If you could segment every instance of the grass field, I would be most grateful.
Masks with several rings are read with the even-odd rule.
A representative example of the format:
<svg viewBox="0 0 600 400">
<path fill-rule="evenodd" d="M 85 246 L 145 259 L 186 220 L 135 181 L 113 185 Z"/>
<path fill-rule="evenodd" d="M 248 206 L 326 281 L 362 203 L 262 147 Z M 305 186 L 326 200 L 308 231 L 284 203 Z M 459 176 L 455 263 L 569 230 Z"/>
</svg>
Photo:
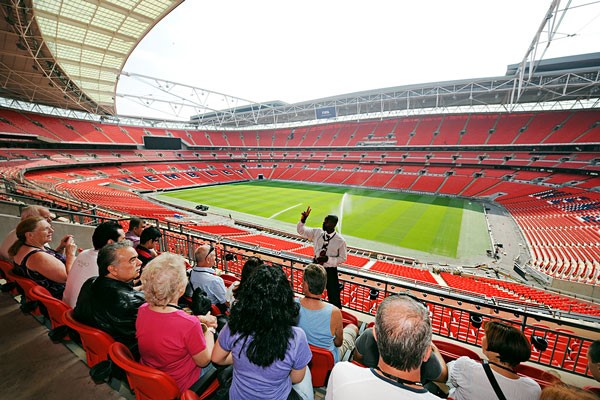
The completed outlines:
<svg viewBox="0 0 600 400">
<path fill-rule="evenodd" d="M 251 182 L 189 189 L 162 194 L 160 197 L 170 197 L 295 224 L 299 220 L 300 214 L 309 205 L 313 210 L 307 223 L 308 226 L 320 226 L 325 215 L 332 213 L 341 217 L 338 226 L 342 234 L 433 254 L 456 258 L 459 248 L 478 247 L 477 252 L 486 246 L 488 239 L 481 232 L 488 232 L 480 205 L 463 199 L 352 188 L 269 181 L 255 181 Z M 461 239 L 461 228 L 463 241 L 466 237 L 471 243 L 458 244 Z"/>
</svg>

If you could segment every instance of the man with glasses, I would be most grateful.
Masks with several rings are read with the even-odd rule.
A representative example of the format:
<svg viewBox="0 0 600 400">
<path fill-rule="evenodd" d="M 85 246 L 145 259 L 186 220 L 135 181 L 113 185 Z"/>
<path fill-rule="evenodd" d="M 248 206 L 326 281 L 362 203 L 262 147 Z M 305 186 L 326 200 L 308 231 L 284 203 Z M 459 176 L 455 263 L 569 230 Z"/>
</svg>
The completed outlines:
<svg viewBox="0 0 600 400">
<path fill-rule="evenodd" d="M 207 244 L 197 247 L 194 254 L 195 262 L 195 266 L 192 270 L 190 276 L 190 284 L 187 293 L 190 296 L 195 289 L 200 288 L 206 292 L 207 296 L 211 303 L 217 306 L 223 314 L 228 310 L 230 305 L 226 298 L 226 290 L 223 279 L 216 275 L 214 268 L 216 264 L 216 252 L 214 246 Z"/>
<path fill-rule="evenodd" d="M 301 218 L 297 226 L 297 230 L 298 234 L 312 241 L 314 245 L 314 263 L 322 265 L 326 269 L 327 275 L 327 287 L 328 301 L 332 304 L 341 309 L 340 291 L 337 267 L 345 262 L 347 257 L 347 251 L 345 239 L 338 233 L 334 231 L 338 221 L 338 217 L 334 215 L 327 215 L 324 220 L 321 228 L 309 228 L 305 227 L 306 221 L 311 212 L 310 205 L 306 210 L 301 213 Z"/>
<path fill-rule="evenodd" d="M 81 288 L 74 311 L 74 316 L 78 321 L 105 331 L 116 340 L 123 343 L 133 351 L 134 355 L 138 355 L 135 323 L 139 307 L 145 303 L 144 293 L 134 289 L 132 283 L 139 276 L 141 263 L 130 241 L 124 241 L 108 244 L 99 250 L 97 260 L 99 276 L 88 279 Z"/>
</svg>

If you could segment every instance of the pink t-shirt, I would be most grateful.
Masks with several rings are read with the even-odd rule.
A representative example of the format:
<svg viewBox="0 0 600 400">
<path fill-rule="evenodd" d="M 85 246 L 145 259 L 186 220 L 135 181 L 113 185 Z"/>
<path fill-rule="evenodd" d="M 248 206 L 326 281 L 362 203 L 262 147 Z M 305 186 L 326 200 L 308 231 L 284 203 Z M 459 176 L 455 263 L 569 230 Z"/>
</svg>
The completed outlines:
<svg viewBox="0 0 600 400">
<path fill-rule="evenodd" d="M 149 309 L 147 302 L 139 308 L 136 324 L 136 332 L 142 364 L 153 367 L 166 373 L 173 377 L 182 391 L 186 390 L 200 378 L 201 369 L 195 363 L 192 357 L 205 349 L 206 345 L 200 322 L 196 316 L 191 316 L 180 310 L 170 313 L 158 313 Z"/>
</svg>

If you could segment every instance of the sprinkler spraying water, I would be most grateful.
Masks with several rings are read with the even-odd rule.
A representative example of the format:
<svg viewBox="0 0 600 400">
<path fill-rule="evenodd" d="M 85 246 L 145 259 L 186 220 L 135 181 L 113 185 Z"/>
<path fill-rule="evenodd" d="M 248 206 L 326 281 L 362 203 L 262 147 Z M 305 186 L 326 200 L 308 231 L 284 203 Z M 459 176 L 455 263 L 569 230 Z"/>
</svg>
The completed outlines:
<svg viewBox="0 0 600 400">
<path fill-rule="evenodd" d="M 341 235 L 342 232 L 342 225 L 344 210 L 345 203 L 348 196 L 348 193 L 344 193 L 341 200 L 340 204 L 339 213 L 338 226 L 338 230 Z"/>
</svg>

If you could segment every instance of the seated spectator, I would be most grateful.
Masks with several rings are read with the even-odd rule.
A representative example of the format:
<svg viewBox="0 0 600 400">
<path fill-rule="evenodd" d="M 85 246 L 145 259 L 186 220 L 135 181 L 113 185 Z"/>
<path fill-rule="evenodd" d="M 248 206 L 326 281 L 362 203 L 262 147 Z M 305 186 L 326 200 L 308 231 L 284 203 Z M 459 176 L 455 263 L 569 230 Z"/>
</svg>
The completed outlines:
<svg viewBox="0 0 600 400">
<path fill-rule="evenodd" d="M 141 234 L 139 244 L 135 248 L 136 251 L 141 262 L 142 262 L 141 269 L 142 270 L 148 262 L 157 256 L 160 249 L 160 239 L 162 235 L 159 229 L 155 227 L 151 226 L 144 229 Z"/>
<path fill-rule="evenodd" d="M 201 288 L 206 293 L 212 304 L 216 305 L 223 314 L 228 311 L 230 305 L 226 298 L 226 289 L 223 281 L 215 272 L 214 267 L 216 263 L 216 253 L 212 245 L 205 244 L 198 247 L 195 251 L 194 256 L 196 265 L 192 270 L 190 276 L 190 286 L 187 292 L 188 297 L 197 288 Z"/>
<path fill-rule="evenodd" d="M 45 207 L 37 205 L 30 205 L 21 210 L 20 222 L 30 217 L 40 216 L 46 219 L 50 223 L 56 219 L 56 216 Z M 16 229 L 14 229 L 9 232 L 0 246 L 0 255 L 3 259 L 10 260 L 10 257 L 8 253 L 9 248 L 12 246 L 17 239 L 16 233 Z M 67 235 L 62 238 L 60 244 L 55 250 L 57 252 L 63 254 L 66 243 L 71 235 Z"/>
<path fill-rule="evenodd" d="M 349 323 L 344 329 L 341 310 L 331 304 L 322 301 L 322 295 L 326 287 L 327 275 L 324 266 L 317 264 L 307 264 L 303 274 L 303 289 L 304 297 L 299 300 L 300 308 L 298 326 L 304 330 L 309 344 L 328 350 L 332 353 L 335 362 L 340 361 L 346 352 L 353 350 L 358 332 L 358 326 Z"/>
<path fill-rule="evenodd" d="M 596 381 L 600 382 L 600 340 L 595 340 L 590 346 L 587 353 L 588 365 L 589 370 L 592 375 Z"/>
<path fill-rule="evenodd" d="M 379 353 L 378 369 L 363 368 L 348 362 L 340 362 L 335 365 L 330 375 L 325 400 L 404 399 L 412 399 L 434 400 L 439 398 L 425 390 L 421 383 L 420 371 L 422 362 L 430 357 L 432 332 L 428 309 L 408 296 L 389 296 L 382 301 L 377 311 L 374 333 Z"/>
<path fill-rule="evenodd" d="M 68 236 L 64 245 L 64 255 L 45 246 L 51 241 L 54 230 L 48 221 L 40 216 L 28 218 L 19 223 L 16 229 L 17 239 L 8 251 L 10 257 L 12 257 L 16 272 L 33 280 L 48 290 L 56 299 L 62 299 L 64 289 L 68 274 L 75 259 L 75 254 L 77 247 L 72 236 Z"/>
<path fill-rule="evenodd" d="M 437 394 L 439 390 L 437 386 L 431 381 L 438 381 L 442 375 L 447 376 L 447 366 L 442 356 L 436 346 L 432 342 L 432 352 L 430 357 L 422 363 L 420 372 L 421 378 L 421 382 L 430 391 Z M 379 354 L 373 328 L 368 328 L 357 338 L 353 355 L 353 359 L 369 368 L 377 368 L 379 360 Z"/>
<path fill-rule="evenodd" d="M 100 249 L 97 260 L 99 276 L 88 279 L 81 288 L 74 311 L 74 316 L 78 321 L 102 330 L 127 346 L 137 355 L 137 342 L 135 334 L 135 324 L 139 307 L 145 303 L 144 294 L 133 288 L 132 283 L 139 275 L 141 263 L 130 241 L 126 241 L 109 244 Z"/>
<path fill-rule="evenodd" d="M 182 392 L 188 389 L 195 391 L 203 370 L 209 365 L 214 344 L 215 329 L 202 323 L 198 317 L 189 315 L 177 305 L 178 300 L 184 293 L 187 282 L 184 257 L 169 253 L 163 253 L 148 263 L 141 276 L 142 283 L 147 303 L 140 307 L 137 318 L 136 327 L 141 363 L 165 372 L 174 378 Z"/>
<path fill-rule="evenodd" d="M 242 283 L 246 281 L 250 275 L 258 266 L 263 264 L 263 261 L 258 257 L 250 256 L 246 261 L 242 269 L 241 276 L 240 280 L 232 283 L 227 289 L 226 297 L 227 301 L 231 304 L 235 299 L 235 294 L 239 289 L 241 287 Z"/>
<path fill-rule="evenodd" d="M 561 383 L 557 383 L 546 387 L 541 391 L 540 400 L 598 400 L 598 396 L 592 392 L 575 387 L 571 386 Z"/>
<path fill-rule="evenodd" d="M 140 236 L 143 231 L 147 226 L 147 222 L 142 219 L 137 217 L 130 218 L 129 228 L 125 235 L 126 239 L 132 242 L 134 249 L 140 242 Z"/>
<path fill-rule="evenodd" d="M 520 363 L 529 360 L 531 353 L 531 343 L 520 330 L 510 325 L 497 321 L 489 321 L 484 325 L 485 335 L 482 340 L 482 350 L 487 359 L 483 364 L 470 358 L 463 356 L 452 362 L 448 363 L 448 385 L 450 389 L 449 397 L 458 400 L 464 400 L 497 399 L 498 397 L 485 371 L 487 362 L 500 389 L 507 399 L 516 400 L 540 399 L 541 387 L 531 378 L 519 376 L 515 370 Z"/>
<path fill-rule="evenodd" d="M 120 224 L 113 221 L 108 221 L 98 225 L 94 231 L 92 238 L 93 248 L 82 251 L 76 258 L 68 274 L 65 289 L 63 296 L 63 301 L 73 307 L 75 307 L 80 290 L 83 284 L 90 278 L 99 275 L 97 261 L 98 251 L 107 244 L 114 243 L 125 239 L 125 234 Z"/>
<path fill-rule="evenodd" d="M 298 315 L 298 306 L 294 301 L 294 295 L 287 277 L 280 268 L 260 265 L 251 275 L 237 294 L 237 300 L 232 306 L 229 323 L 221 331 L 212 355 L 213 363 L 224 365 L 233 364 L 233 377 L 229 394 L 230 399 L 297 399 L 299 394 L 292 388 L 292 384 L 301 382 L 304 378 L 307 366 L 311 359 L 311 353 L 304 332 L 294 324 Z"/>
</svg>

